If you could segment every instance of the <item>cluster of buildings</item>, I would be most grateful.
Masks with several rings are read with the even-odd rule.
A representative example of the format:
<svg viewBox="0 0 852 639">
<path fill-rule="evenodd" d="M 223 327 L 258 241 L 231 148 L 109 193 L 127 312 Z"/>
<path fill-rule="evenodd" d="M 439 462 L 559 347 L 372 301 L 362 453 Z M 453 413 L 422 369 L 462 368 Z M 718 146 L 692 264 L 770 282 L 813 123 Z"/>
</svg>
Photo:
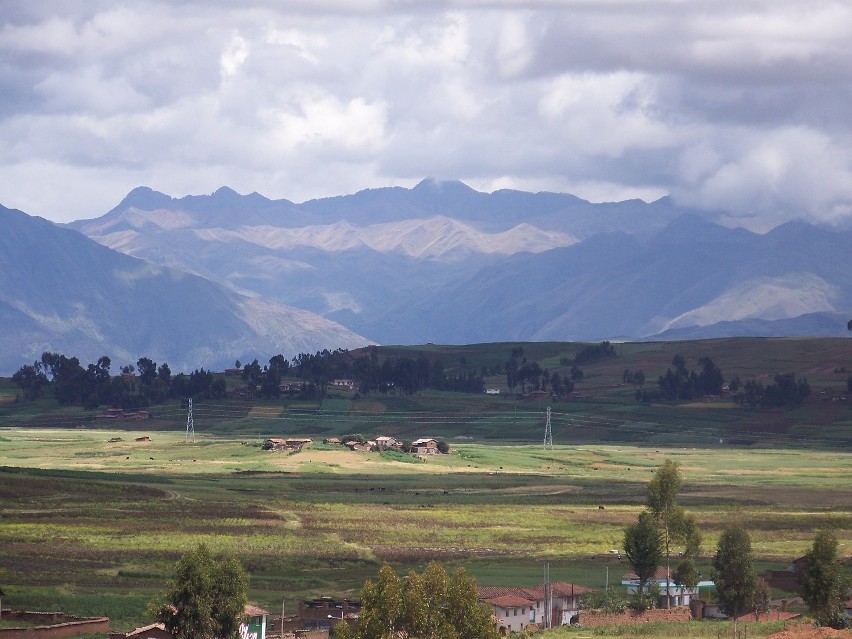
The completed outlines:
<svg viewBox="0 0 852 639">
<path fill-rule="evenodd" d="M 391 436 L 380 436 L 370 440 L 348 440 L 344 442 L 338 437 L 330 437 L 323 439 L 323 443 L 344 446 L 353 451 L 360 452 L 380 452 L 386 450 L 403 450 L 404 443 Z M 262 450 L 277 451 L 288 451 L 299 450 L 313 443 L 311 438 L 267 438 L 262 445 Z M 408 450 L 411 454 L 434 455 L 441 452 L 438 439 L 430 438 L 420 438 L 411 443 Z"/>
<path fill-rule="evenodd" d="M 580 610 L 580 596 L 593 589 L 566 582 L 549 582 L 529 588 L 493 586 L 478 586 L 479 600 L 492 608 L 492 620 L 502 633 L 519 632 L 533 623 L 540 628 L 559 626 L 578 622 Z"/>
</svg>

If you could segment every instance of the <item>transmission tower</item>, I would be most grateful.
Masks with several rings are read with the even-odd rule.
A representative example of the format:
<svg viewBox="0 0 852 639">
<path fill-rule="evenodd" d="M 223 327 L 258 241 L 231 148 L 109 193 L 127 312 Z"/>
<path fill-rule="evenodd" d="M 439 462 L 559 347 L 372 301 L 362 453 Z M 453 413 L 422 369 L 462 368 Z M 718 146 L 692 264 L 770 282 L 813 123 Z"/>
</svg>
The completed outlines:
<svg viewBox="0 0 852 639">
<path fill-rule="evenodd" d="M 552 407 L 548 406 L 546 412 L 546 422 L 544 440 L 544 449 L 553 448 L 553 443 L 551 421 L 551 408 Z"/>
<path fill-rule="evenodd" d="M 195 444 L 195 436 L 193 416 L 193 402 L 192 398 L 188 398 L 188 411 L 186 428 L 185 443 L 189 443 L 190 441 Z"/>
</svg>

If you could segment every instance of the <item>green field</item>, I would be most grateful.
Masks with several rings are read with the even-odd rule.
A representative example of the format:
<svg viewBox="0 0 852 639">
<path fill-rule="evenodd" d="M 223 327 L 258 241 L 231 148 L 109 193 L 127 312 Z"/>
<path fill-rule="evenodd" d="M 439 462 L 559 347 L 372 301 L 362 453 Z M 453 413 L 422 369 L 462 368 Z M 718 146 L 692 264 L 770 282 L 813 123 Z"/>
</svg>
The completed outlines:
<svg viewBox="0 0 852 639">
<path fill-rule="evenodd" d="M 761 569 L 784 567 L 807 550 L 817 528 L 832 528 L 846 557 L 852 554 L 852 403 L 843 399 L 852 362 L 852 339 L 782 340 L 731 339 L 689 343 L 622 344 L 615 358 L 584 366 L 575 401 L 528 401 L 505 388 L 505 377 L 493 376 L 485 384 L 502 388 L 499 396 L 422 391 L 412 396 L 379 394 L 362 397 L 334 388 L 326 400 L 198 401 L 194 405 L 195 443 L 185 443 L 186 410 L 176 401 L 150 408 L 150 421 L 105 423 L 78 407 L 59 408 L 53 398 L 21 403 L 10 380 L 0 380 L 0 580 L 6 595 L 3 606 L 109 615 L 118 630 L 148 623 L 146 604 L 164 588 L 179 554 L 203 540 L 216 551 L 234 552 L 251 573 L 251 600 L 271 610 L 294 610 L 300 597 L 352 594 L 386 562 L 402 570 L 436 559 L 450 567 L 462 565 L 483 584 L 531 585 L 541 580 L 544 561 L 550 562 L 550 578 L 599 587 L 619 582 L 628 567 L 607 551 L 620 548 L 623 530 L 642 507 L 650 474 L 667 458 L 680 462 L 684 477 L 682 504 L 695 514 L 705 538 L 701 569 L 706 576 L 718 534 L 727 522 L 742 521 L 751 533 Z M 635 387 L 621 383 L 622 371 L 643 369 L 651 385 L 678 352 L 694 367 L 699 357 L 711 355 L 726 377 L 769 379 L 775 372 L 794 372 L 810 382 L 813 395 L 795 410 L 756 410 L 739 407 L 726 397 L 680 404 L 641 404 L 634 399 Z M 348 434 L 445 437 L 452 454 L 419 460 L 378 453 L 356 453 L 317 443 L 296 453 L 261 451 L 263 437 L 291 434 L 314 437 Z M 383 355 L 441 354 L 448 372 L 463 358 L 469 368 L 489 367 L 506 360 L 514 343 L 457 347 L 385 347 Z M 581 344 L 523 344 L 525 354 L 561 376 L 568 372 L 562 364 Z M 546 407 L 551 406 L 555 448 L 546 451 L 542 445 Z M 240 384 L 239 378 L 228 377 L 229 388 Z"/>
<path fill-rule="evenodd" d="M 606 552 L 619 547 L 623 528 L 640 511 L 649 474 L 667 457 L 681 462 L 685 479 L 682 502 L 698 516 L 708 555 L 723 524 L 733 520 L 746 522 L 764 566 L 782 567 L 805 551 L 817 527 L 834 527 L 847 553 L 852 539 L 852 455 L 820 450 L 659 449 L 619 445 L 558 446 L 547 451 L 540 445 L 457 444 L 450 453 L 415 464 L 324 446 L 295 453 L 261 451 L 261 440 L 200 435 L 195 444 L 184 443 L 184 433 L 150 433 L 151 441 L 134 441 L 142 432 L 89 430 L 5 429 L 0 432 L 0 495 L 3 501 L 2 566 L 10 606 L 59 607 L 69 612 L 109 614 L 118 626 L 144 622 L 146 602 L 164 585 L 179 554 L 201 541 L 240 557 L 252 575 L 252 599 L 275 610 L 282 597 L 292 602 L 303 596 L 352 593 L 386 561 L 403 568 L 436 559 L 451 565 L 463 565 L 483 583 L 529 585 L 539 580 L 543 559 L 551 562 L 551 577 L 596 586 L 616 582 L 628 568 Z"/>
</svg>

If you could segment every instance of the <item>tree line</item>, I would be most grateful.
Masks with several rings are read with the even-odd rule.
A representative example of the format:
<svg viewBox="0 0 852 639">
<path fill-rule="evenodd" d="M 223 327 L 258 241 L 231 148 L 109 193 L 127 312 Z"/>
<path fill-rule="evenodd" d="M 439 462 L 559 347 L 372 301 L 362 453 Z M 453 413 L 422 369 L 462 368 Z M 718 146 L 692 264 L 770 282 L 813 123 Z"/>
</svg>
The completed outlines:
<svg viewBox="0 0 852 639">
<path fill-rule="evenodd" d="M 678 353 L 672 360 L 672 366 L 657 380 L 657 389 L 637 388 L 635 395 L 637 400 L 645 402 L 662 401 L 685 401 L 708 396 L 720 396 L 725 387 L 725 380 L 721 370 L 709 356 L 698 358 L 698 369 L 688 369 L 686 359 Z M 754 379 L 750 379 L 743 383 L 738 376 L 730 380 L 728 388 L 737 404 L 754 408 L 794 408 L 800 405 L 804 399 L 810 395 L 810 386 L 805 378 L 797 378 L 793 372 L 775 375 L 772 382 L 766 385 Z M 645 378 L 641 371 L 633 373 L 626 369 L 622 377 L 625 384 L 629 381 L 641 386 Z"/>
<path fill-rule="evenodd" d="M 111 373 L 112 360 L 105 355 L 85 368 L 77 357 L 45 351 L 40 359 L 23 366 L 13 374 L 12 381 L 20 387 L 23 400 L 33 401 L 52 395 L 62 406 L 79 405 L 93 410 L 102 405 L 119 407 L 130 410 L 163 403 L 172 398 L 218 399 L 227 396 L 227 386 L 224 377 L 202 368 L 187 374 L 173 374 L 168 363 L 159 364 L 147 357 L 139 358 L 135 365 L 123 365 L 118 376 Z M 380 362 L 377 348 L 372 347 L 358 357 L 343 349 L 299 354 L 291 360 L 278 353 L 262 366 L 257 359 L 245 364 L 235 362 L 250 398 L 276 399 L 280 397 L 282 381 L 288 378 L 301 379 L 299 395 L 310 400 L 325 397 L 328 384 L 335 379 L 353 379 L 360 394 L 396 392 L 410 395 L 422 389 L 477 393 L 484 392 L 484 372 L 462 370 L 454 374 L 445 372 L 443 363 L 440 358 L 429 359 L 422 352 L 415 357 L 389 357 Z"/>
<path fill-rule="evenodd" d="M 77 357 L 45 351 L 40 359 L 21 367 L 11 378 L 20 387 L 25 400 L 33 401 L 52 394 L 61 406 L 80 405 L 92 411 L 102 405 L 120 407 L 126 410 L 138 409 L 151 404 L 161 404 L 171 398 L 193 397 L 207 399 L 224 397 L 226 392 L 225 380 L 202 368 L 188 374 L 180 373 L 173 375 L 168 363 L 158 364 L 146 356 L 138 359 L 136 365 L 121 366 L 121 374 L 116 376 L 111 375 L 112 360 L 106 355 L 84 368 Z"/>
<path fill-rule="evenodd" d="M 637 577 L 638 589 L 629 601 L 621 603 L 618 597 L 598 594 L 590 596 L 586 604 L 612 610 L 626 605 L 638 611 L 654 606 L 662 593 L 655 578 L 658 569 L 665 564 L 666 590 L 672 582 L 679 587 L 694 589 L 700 580 L 694 563 L 702 541 L 694 517 L 677 504 L 677 496 L 683 482 L 678 464 L 667 459 L 656 471 L 648 486 L 646 508 L 624 532 L 623 546 L 627 560 Z M 745 613 L 752 612 L 759 616 L 769 611 L 770 592 L 768 584 L 756 574 L 750 535 L 742 525 L 735 523 L 724 526 L 712 562 L 711 574 L 721 611 L 734 619 Z M 830 531 L 817 531 L 811 548 L 803 558 L 797 574 L 803 598 L 818 623 L 836 628 L 849 627 L 849 617 L 845 615 L 845 603 L 852 579 L 840 562 L 837 540 Z M 679 548 L 680 561 L 672 571 L 671 556 Z M 666 606 L 670 606 L 671 598 L 666 591 Z"/>
</svg>

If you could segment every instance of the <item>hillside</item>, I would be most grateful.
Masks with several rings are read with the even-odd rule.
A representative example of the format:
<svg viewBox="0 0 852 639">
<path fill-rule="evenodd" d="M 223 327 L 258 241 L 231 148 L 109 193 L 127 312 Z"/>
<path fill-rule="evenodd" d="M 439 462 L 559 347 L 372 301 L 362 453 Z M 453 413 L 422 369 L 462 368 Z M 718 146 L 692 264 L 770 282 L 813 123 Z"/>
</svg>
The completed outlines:
<svg viewBox="0 0 852 639">
<path fill-rule="evenodd" d="M 523 396 L 520 385 L 509 391 L 504 368 L 514 349 L 522 348 L 525 359 L 567 380 L 577 354 L 587 345 L 576 343 L 508 343 L 448 346 L 375 347 L 377 362 L 425 357 L 433 364 L 438 360 L 448 376 L 485 371 L 484 386 L 501 390 L 499 395 L 452 392 L 422 388 L 410 396 L 396 391 L 361 393 L 329 385 L 323 400 L 285 393 L 278 399 L 231 399 L 197 400 L 194 409 L 199 430 L 228 434 L 307 435 L 316 438 L 358 432 L 369 435 L 387 434 L 410 440 L 426 435 L 461 441 L 469 439 L 540 443 L 543 437 L 545 408 L 551 406 L 554 442 L 621 442 L 657 446 L 686 446 L 783 447 L 852 448 L 852 395 L 847 388 L 852 371 L 852 338 L 765 339 L 731 338 L 699 341 L 615 344 L 615 357 L 578 365 L 584 376 L 575 382 L 573 393 L 554 401 L 546 397 Z M 812 392 L 799 407 L 784 409 L 764 409 L 739 406 L 729 393 L 706 400 L 643 403 L 636 399 L 637 384 L 625 380 L 624 371 L 643 372 L 646 390 L 657 389 L 657 379 L 668 371 L 675 355 L 682 355 L 688 369 L 697 369 L 699 358 L 710 357 L 721 370 L 726 384 L 736 377 L 769 385 L 777 373 L 791 373 L 808 381 Z M 34 404 L 14 402 L 19 390 L 8 381 L 0 386 L 0 426 L 74 427 L 92 423 L 92 411 L 59 409 L 54 399 L 46 398 Z M 183 430 L 187 411 L 174 401 L 149 407 L 153 418 L 145 425 L 152 430 Z M 223 376 L 230 392 L 245 387 L 240 374 Z M 138 428 L 138 422 L 127 422 L 123 427 Z M 352 359 L 367 353 L 352 350 Z"/>
<path fill-rule="evenodd" d="M 0 345 L 0 371 L 10 374 L 24 363 L 31 363 L 45 351 L 60 351 L 90 362 L 105 354 L 112 358 L 116 367 L 134 362 L 142 355 L 168 361 L 176 372 L 201 367 L 224 367 L 250 352 L 266 356 L 332 347 L 353 347 L 365 344 L 366 340 L 331 321 L 305 311 L 238 294 L 199 277 L 139 260 L 101 246 L 79 233 L 17 211 L 0 207 L 0 331 L 5 336 Z"/>
</svg>

